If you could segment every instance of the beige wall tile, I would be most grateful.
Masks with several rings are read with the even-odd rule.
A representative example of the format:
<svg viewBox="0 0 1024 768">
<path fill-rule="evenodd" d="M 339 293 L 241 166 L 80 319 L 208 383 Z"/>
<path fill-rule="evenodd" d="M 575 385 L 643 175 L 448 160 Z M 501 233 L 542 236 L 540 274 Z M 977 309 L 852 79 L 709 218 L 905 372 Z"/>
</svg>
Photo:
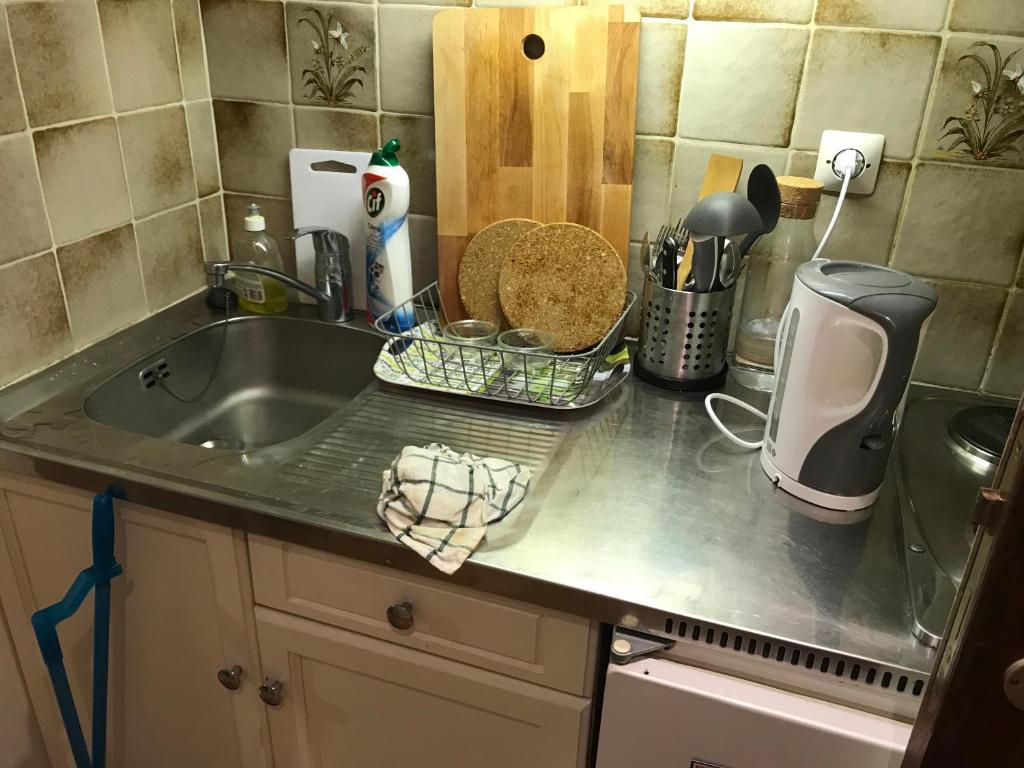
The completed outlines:
<svg viewBox="0 0 1024 768">
<path fill-rule="evenodd" d="M 1024 389 L 1024 292 L 1012 291 L 1005 309 L 1005 314 L 993 350 L 992 357 L 983 385 L 984 389 L 991 392 L 1019 397 Z"/>
<path fill-rule="evenodd" d="M 953 4 L 952 12 L 949 19 L 950 29 L 960 31 L 974 31 L 1001 34 L 1024 35 L 1024 4 L 1017 0 L 951 0 Z"/>
<path fill-rule="evenodd" d="M 437 226 L 435 218 L 427 216 L 409 215 L 410 247 L 412 262 L 413 284 L 415 291 L 421 290 L 437 280 Z M 353 269 L 365 269 L 365 264 L 362 255 L 353 254 Z"/>
<path fill-rule="evenodd" d="M 1020 198 L 1024 185 L 1024 174 L 1017 170 L 972 167 L 937 163 L 922 163 L 914 172 L 892 262 L 894 267 L 919 275 L 1009 286 L 1015 276 L 1024 238 L 1024 218 L 1021 214 Z"/>
<path fill-rule="evenodd" d="M 645 231 L 650 232 L 652 237 L 667 220 L 671 187 L 674 141 L 670 139 L 639 137 L 635 141 L 630 233 L 631 240 L 641 240 Z"/>
<path fill-rule="evenodd" d="M 123 116 L 118 118 L 125 165 L 134 214 L 138 219 L 196 198 L 196 190 L 185 113 L 181 105 Z"/>
<path fill-rule="evenodd" d="M 676 142 L 672 188 L 668 218 L 673 221 L 686 215 L 692 206 L 697 202 L 700 187 L 711 153 L 740 158 L 743 162 L 743 171 L 737 187 L 741 193 L 745 192 L 748 175 L 757 164 L 764 163 L 770 166 L 777 176 L 785 172 L 789 152 L 785 150 L 773 148 L 681 140 Z"/>
<path fill-rule="evenodd" d="M 377 109 L 376 79 L 376 35 L 375 14 L 372 7 L 364 5 L 309 3 L 288 3 L 286 8 L 291 76 L 292 99 L 294 103 L 322 106 Z M 315 70 L 314 74 L 303 75 L 308 70 Z M 341 34 L 337 38 L 330 33 Z"/>
<path fill-rule="evenodd" d="M 31 2 L 8 5 L 7 10 L 13 44 L 29 119 L 33 127 L 108 113 L 111 107 L 96 4 L 88 0 L 67 0 L 63 2 Z"/>
<path fill-rule="evenodd" d="M 186 117 L 190 144 L 198 194 L 204 196 L 220 191 L 219 163 L 216 144 L 212 104 L 208 101 L 190 103 L 186 105 Z"/>
<path fill-rule="evenodd" d="M 637 117 L 636 130 L 637 134 L 672 136 L 676 134 L 687 25 L 676 22 L 646 21 L 641 25 L 637 98 Z"/>
<path fill-rule="evenodd" d="M 814 6 L 814 0 L 694 0 L 693 17 L 699 20 L 728 21 L 773 22 L 805 23 L 810 20 Z"/>
<path fill-rule="evenodd" d="M 193 204 L 163 213 L 136 224 L 136 233 L 143 278 L 149 310 L 155 312 L 190 295 L 203 287 L 205 280 L 203 269 L 203 245 L 197 206 Z"/>
<path fill-rule="evenodd" d="M 795 105 L 809 34 L 806 29 L 791 27 L 760 27 L 722 23 L 692 24 L 688 36 L 680 104 L 679 135 L 683 137 L 764 145 L 786 146 L 789 142 Z M 725 66 L 722 58 L 725 51 L 733 52 Z"/>
<path fill-rule="evenodd" d="M 0 265 L 49 248 L 51 240 L 33 153 L 32 141 L 26 134 L 0 141 L 0 177 L 3 181 L 3 200 L 0 209 Z"/>
<path fill-rule="evenodd" d="M 292 147 L 292 116 L 290 107 L 215 100 L 213 104 L 220 157 L 222 183 L 225 190 L 288 197 L 290 193 L 290 182 L 288 166 L 288 152 Z"/>
<path fill-rule="evenodd" d="M 3 299 L 0 303 L 0 367 L 0 387 L 69 354 L 73 346 L 55 259 L 51 252 L 42 255 L 0 268 L 0 283 L 4 287 Z"/>
<path fill-rule="evenodd" d="M 888 159 L 881 165 L 875 190 L 873 195 L 848 197 L 825 252 L 827 258 L 860 261 L 884 265 L 888 263 L 893 247 L 898 222 L 911 169 L 911 164 Z M 808 152 L 795 152 L 790 159 L 788 174 L 813 178 L 817 154 Z M 834 212 L 837 200 L 836 194 L 823 193 L 815 223 L 815 233 L 820 240 Z"/>
<path fill-rule="evenodd" d="M 644 17 L 658 17 L 686 19 L 689 14 L 689 0 L 581 0 L 580 5 L 623 5 L 637 8 Z M 490 4 L 497 5 L 505 5 L 504 0 L 487 0 L 483 3 L 478 1 L 478 5 Z M 528 0 L 522 0 L 511 4 L 534 5 Z M 558 3 L 553 1 L 549 3 L 539 3 L 540 5 L 549 4 L 574 4 L 570 2 Z"/>
<path fill-rule="evenodd" d="M 199 208 L 204 255 L 206 261 L 222 261 L 230 259 L 226 235 L 223 195 L 219 194 L 199 200 Z"/>
<path fill-rule="evenodd" d="M 115 107 L 118 111 L 127 111 L 143 107 L 169 103 L 180 100 L 182 96 L 170 0 L 99 0 L 98 4 L 106 54 Z"/>
<path fill-rule="evenodd" d="M 922 158 L 950 160 L 991 165 L 1007 165 L 1024 168 L 1024 139 L 1019 139 L 1011 145 L 1018 151 L 1005 147 L 998 157 L 993 156 L 993 147 L 963 146 L 950 151 L 953 138 L 940 138 L 945 132 L 944 124 L 948 118 L 968 117 L 968 111 L 976 102 L 971 82 L 985 86 L 985 75 L 980 65 L 972 61 L 960 61 L 961 56 L 978 54 L 991 69 L 995 63 L 991 49 L 971 46 L 980 39 L 976 34 L 950 35 L 946 41 L 924 129 L 919 153 Z M 984 40 L 996 46 L 1004 59 L 1019 49 L 1024 49 L 1024 39 L 985 36 Z M 1006 78 L 1000 78 L 1000 86 L 1009 105 L 1017 104 L 1017 109 L 1024 109 L 1024 94 L 1014 90 Z M 973 122 L 979 135 L 986 133 L 985 123 Z M 991 124 L 988 133 L 1004 119 L 1000 114 Z M 1017 56 L 1019 63 L 1024 64 L 1024 51 Z"/>
<path fill-rule="evenodd" d="M 121 157 L 116 124 L 112 117 L 35 132 L 34 139 L 42 185 L 55 239 L 59 243 L 65 243 L 128 221 L 131 213 Z"/>
<path fill-rule="evenodd" d="M 913 155 L 938 49 L 939 37 L 817 28 L 813 34 L 806 72 L 797 109 L 793 135 L 793 147 L 817 150 L 823 130 L 836 128 L 885 134 L 886 139 L 885 152 L 887 156 L 906 159 Z"/>
<path fill-rule="evenodd" d="M 436 164 L 434 142 L 434 122 L 432 118 L 419 116 L 383 114 L 380 120 L 380 131 L 383 144 L 392 138 L 398 138 L 402 148 L 399 152 L 399 161 L 410 176 L 410 213 L 436 215 Z"/>
<path fill-rule="evenodd" d="M 201 6 L 211 90 L 213 97 L 288 102 L 290 98 L 288 66 L 285 37 L 283 3 L 260 0 L 200 0 Z"/>
<path fill-rule="evenodd" d="M 472 0 L 378 0 L 383 4 L 409 4 L 470 7 Z M 507 7 L 515 6 L 517 3 L 506 0 L 495 4 Z M 544 2 L 530 2 L 528 3 L 524 0 L 522 5 L 529 5 L 533 6 L 544 5 Z M 557 2 L 552 2 L 547 4 L 568 4 L 560 0 Z M 482 8 L 488 4 L 478 2 L 477 5 Z"/>
<path fill-rule="evenodd" d="M 0 134 L 10 133 L 24 129 L 26 124 L 17 76 L 14 65 L 13 53 L 11 47 L 5 13 L 0 13 Z"/>
<path fill-rule="evenodd" d="M 64 285 L 75 344 L 80 347 L 102 338 L 146 315 L 146 304 L 133 227 L 128 224 L 58 249 L 57 256 Z"/>
<path fill-rule="evenodd" d="M 380 146 L 377 133 L 377 115 L 371 112 L 362 112 L 328 108 L 294 107 L 294 113 L 296 136 L 296 146 L 302 148 L 324 149 L 350 151 L 373 151 Z"/>
<path fill-rule="evenodd" d="M 246 208 L 251 201 L 257 203 L 266 219 L 267 231 L 276 241 L 280 249 L 286 272 L 295 276 L 295 256 L 293 243 L 289 238 L 294 229 L 292 215 L 292 205 L 290 200 L 252 195 L 224 193 L 224 204 L 229 246 L 233 257 L 236 251 L 236 240 L 244 231 L 243 222 Z M 354 267 L 359 265 L 354 261 Z"/>
<path fill-rule="evenodd" d="M 815 16 L 816 22 L 820 24 L 841 26 L 868 27 L 884 29 L 909 29 L 927 31 L 936 31 L 941 29 L 945 22 L 948 0 L 912 0 L 908 2 L 892 2 L 892 0 L 818 0 Z"/>
<path fill-rule="evenodd" d="M 930 383 L 969 388 L 979 388 L 1006 299 L 1006 291 L 998 288 L 938 281 L 930 282 L 938 293 L 938 304 L 929 322 L 913 374 L 913 379 Z"/>
<path fill-rule="evenodd" d="M 172 7 L 182 86 L 185 99 L 200 99 L 210 96 L 199 4 L 199 0 L 172 0 Z"/>
<path fill-rule="evenodd" d="M 432 24 L 437 9 L 396 6 L 383 6 L 378 9 L 379 17 L 381 109 L 389 111 L 429 115 L 433 113 Z"/>
</svg>

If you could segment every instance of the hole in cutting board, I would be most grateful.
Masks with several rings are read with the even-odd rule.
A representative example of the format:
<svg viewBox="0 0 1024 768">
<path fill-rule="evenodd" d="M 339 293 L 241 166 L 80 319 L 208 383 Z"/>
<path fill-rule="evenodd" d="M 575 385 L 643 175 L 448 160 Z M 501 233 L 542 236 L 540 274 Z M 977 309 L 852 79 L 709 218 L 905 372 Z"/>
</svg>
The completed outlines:
<svg viewBox="0 0 1024 768">
<path fill-rule="evenodd" d="M 310 164 L 311 169 L 318 172 L 327 172 L 353 174 L 357 173 L 356 167 L 352 165 L 336 160 L 326 160 L 315 162 Z"/>
<path fill-rule="evenodd" d="M 545 49 L 545 44 L 542 38 L 535 34 L 528 34 L 523 40 L 522 44 L 524 53 L 526 57 L 532 60 L 536 60 L 543 56 Z"/>
</svg>

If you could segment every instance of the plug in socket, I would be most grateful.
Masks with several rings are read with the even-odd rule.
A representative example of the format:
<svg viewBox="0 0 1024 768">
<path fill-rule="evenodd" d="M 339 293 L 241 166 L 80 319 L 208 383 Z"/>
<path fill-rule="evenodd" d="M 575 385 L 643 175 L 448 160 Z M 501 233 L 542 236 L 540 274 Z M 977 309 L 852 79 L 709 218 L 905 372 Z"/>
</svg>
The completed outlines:
<svg viewBox="0 0 1024 768">
<path fill-rule="evenodd" d="M 833 171 L 832 164 L 839 153 L 846 149 L 855 149 L 863 155 L 865 162 L 864 171 L 851 180 L 848 190 L 849 194 L 868 195 L 873 193 L 876 183 L 878 171 L 881 163 L 885 135 L 832 130 L 825 130 L 822 135 L 815 172 L 815 179 L 824 184 L 825 190 L 838 193 L 842 185 L 842 178 Z"/>
</svg>

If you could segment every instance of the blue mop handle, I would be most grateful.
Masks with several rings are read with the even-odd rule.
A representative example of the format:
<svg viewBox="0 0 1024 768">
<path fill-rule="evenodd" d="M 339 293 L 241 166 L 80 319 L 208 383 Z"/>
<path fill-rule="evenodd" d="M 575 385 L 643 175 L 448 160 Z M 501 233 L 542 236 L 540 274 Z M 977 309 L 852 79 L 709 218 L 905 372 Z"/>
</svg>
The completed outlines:
<svg viewBox="0 0 1024 768">
<path fill-rule="evenodd" d="M 116 486 L 109 486 L 105 492 L 94 497 L 92 524 L 93 565 L 80 573 L 60 602 L 36 611 L 30 618 L 43 659 L 49 672 L 71 749 L 77 768 L 104 768 L 105 753 L 109 651 L 110 580 L 123 571 L 113 555 L 114 531 L 113 498 L 126 499 L 124 491 Z M 64 665 L 62 652 L 56 629 L 58 624 L 73 615 L 93 587 L 97 590 L 94 602 L 94 626 L 92 760 L 90 758 Z"/>
</svg>

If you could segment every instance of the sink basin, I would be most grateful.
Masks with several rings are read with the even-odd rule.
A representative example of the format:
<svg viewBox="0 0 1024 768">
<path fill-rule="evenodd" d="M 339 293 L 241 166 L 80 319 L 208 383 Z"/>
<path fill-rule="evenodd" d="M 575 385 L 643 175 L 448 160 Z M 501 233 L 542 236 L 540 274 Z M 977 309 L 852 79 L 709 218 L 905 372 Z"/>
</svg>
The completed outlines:
<svg viewBox="0 0 1024 768">
<path fill-rule="evenodd" d="M 96 388 L 85 400 L 84 413 L 95 421 L 130 432 L 203 447 L 238 451 L 262 448 L 290 440 L 314 428 L 355 397 L 373 378 L 372 367 L 383 342 L 377 335 L 353 328 L 291 318 L 245 317 L 209 325 L 175 341 L 130 366 Z"/>
</svg>

